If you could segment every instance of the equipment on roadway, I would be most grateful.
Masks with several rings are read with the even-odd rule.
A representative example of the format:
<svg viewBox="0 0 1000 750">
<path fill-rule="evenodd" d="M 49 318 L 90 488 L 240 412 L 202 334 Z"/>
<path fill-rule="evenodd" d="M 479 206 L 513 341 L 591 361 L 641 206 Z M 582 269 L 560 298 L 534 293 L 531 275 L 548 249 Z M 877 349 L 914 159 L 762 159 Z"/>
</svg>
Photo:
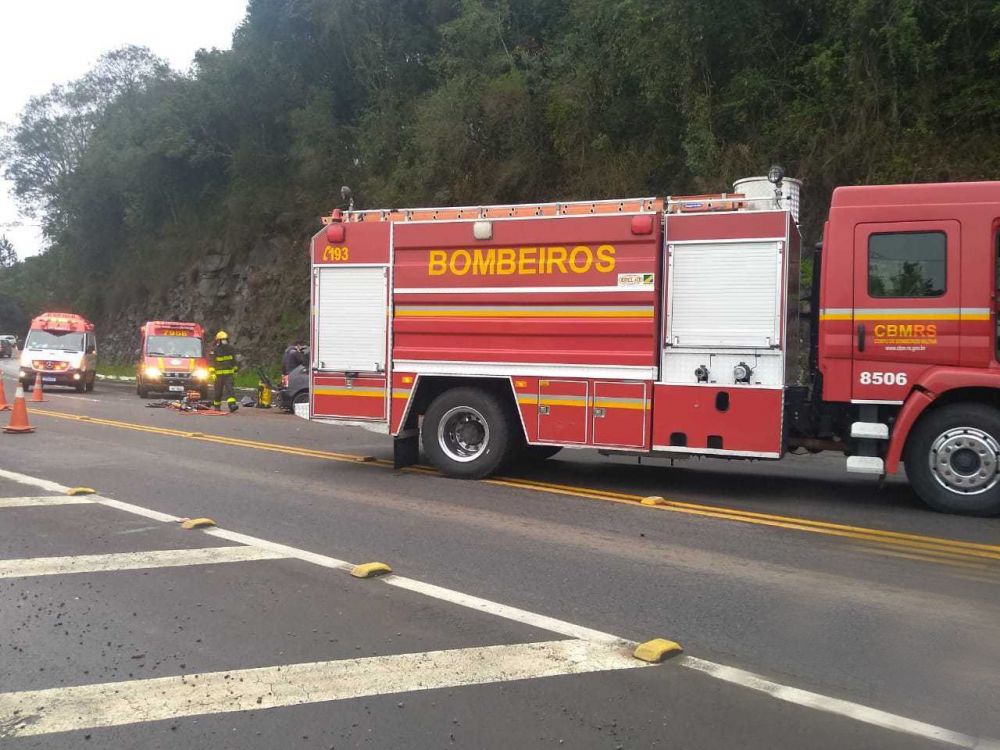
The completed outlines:
<svg viewBox="0 0 1000 750">
<path fill-rule="evenodd" d="M 902 461 L 917 495 L 937 510 L 975 515 L 1000 514 L 1000 377 L 996 317 L 1000 182 L 844 187 L 834 191 L 820 251 L 814 254 L 810 310 L 800 322 L 799 184 L 776 167 L 765 177 L 741 181 L 739 192 L 725 195 L 446 208 L 334 211 L 312 241 L 311 418 L 335 423 L 359 424 L 394 436 L 396 465 L 416 462 L 418 433 L 428 458 L 449 477 L 485 478 L 529 449 L 585 448 L 638 456 L 780 459 L 790 451 L 835 450 L 846 455 L 846 471 L 881 476 L 898 472 Z"/>
<path fill-rule="evenodd" d="M 34 432 L 34 428 L 29 424 L 27 407 L 26 407 L 23 385 L 19 382 L 16 390 L 15 397 L 10 420 L 8 424 L 4 429 L 4 433 L 15 434 L 25 434 Z"/>
<path fill-rule="evenodd" d="M 11 406 L 7 400 L 3 378 L 3 372 L 0 370 L 0 412 L 11 410 Z"/>
<path fill-rule="evenodd" d="M 137 351 L 136 378 L 136 392 L 143 399 L 155 393 L 185 393 L 189 390 L 196 390 L 203 400 L 208 398 L 209 381 L 210 377 L 208 361 L 204 352 L 204 330 L 200 324 L 188 322 L 162 321 L 149 321 L 140 327 L 140 346 Z"/>
<path fill-rule="evenodd" d="M 261 367 L 256 369 L 259 379 L 257 387 L 257 399 L 256 404 L 250 404 L 258 408 L 267 409 L 271 408 L 273 399 L 273 391 L 276 390 L 272 382 Z"/>
<path fill-rule="evenodd" d="M 74 387 L 79 392 L 92 391 L 96 378 L 97 351 L 94 325 L 79 315 L 67 313 L 46 312 L 33 319 L 23 347 L 20 364 L 19 379 L 23 388 L 29 389 L 39 373 L 45 385 L 62 385 Z"/>
</svg>

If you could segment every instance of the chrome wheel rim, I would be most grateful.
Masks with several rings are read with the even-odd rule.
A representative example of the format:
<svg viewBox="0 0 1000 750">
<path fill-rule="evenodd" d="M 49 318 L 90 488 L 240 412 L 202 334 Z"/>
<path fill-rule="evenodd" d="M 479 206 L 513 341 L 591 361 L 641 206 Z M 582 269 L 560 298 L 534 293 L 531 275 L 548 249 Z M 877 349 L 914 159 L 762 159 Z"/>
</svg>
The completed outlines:
<svg viewBox="0 0 1000 750">
<path fill-rule="evenodd" d="M 474 408 L 466 406 L 459 406 L 448 410 L 438 423 L 437 435 L 440 448 L 452 460 L 463 463 L 473 461 L 481 456 L 489 446 L 490 434 L 489 426 L 483 415 Z"/>
<path fill-rule="evenodd" d="M 988 491 L 1000 481 L 1000 445 L 991 435 L 976 428 L 958 427 L 943 432 L 932 444 L 929 457 L 931 471 L 938 483 L 949 491 L 965 495 L 979 494 Z"/>
</svg>

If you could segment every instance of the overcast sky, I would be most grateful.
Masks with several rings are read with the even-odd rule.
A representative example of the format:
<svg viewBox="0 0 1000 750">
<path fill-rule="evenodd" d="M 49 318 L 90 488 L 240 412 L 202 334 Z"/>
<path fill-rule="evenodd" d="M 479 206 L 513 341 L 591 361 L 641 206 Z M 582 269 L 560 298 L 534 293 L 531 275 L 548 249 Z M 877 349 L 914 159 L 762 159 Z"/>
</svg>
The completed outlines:
<svg viewBox="0 0 1000 750">
<path fill-rule="evenodd" d="M 12 123 L 30 96 L 44 93 L 53 85 L 78 78 L 88 71 L 102 53 L 127 44 L 146 46 L 177 70 L 187 71 L 196 51 L 201 48 L 229 49 L 233 31 L 243 19 L 247 0 L 174 0 L 164 3 L 152 3 L 147 0 L 0 0 L 0 122 Z M 0 234 L 6 234 L 22 257 L 37 253 L 43 245 L 36 227 L 0 227 Z M 7 183 L 0 181 L 0 225 L 32 221 L 19 217 Z"/>
</svg>

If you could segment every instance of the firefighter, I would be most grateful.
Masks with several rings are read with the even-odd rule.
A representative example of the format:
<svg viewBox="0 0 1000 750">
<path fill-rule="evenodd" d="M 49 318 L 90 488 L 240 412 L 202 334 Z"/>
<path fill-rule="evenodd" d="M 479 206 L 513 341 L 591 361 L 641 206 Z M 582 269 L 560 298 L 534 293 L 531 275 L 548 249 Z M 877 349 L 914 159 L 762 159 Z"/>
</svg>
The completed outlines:
<svg viewBox="0 0 1000 750">
<path fill-rule="evenodd" d="M 228 334 L 221 329 L 215 336 L 215 344 L 211 353 L 211 370 L 215 376 L 214 396 L 213 405 L 215 409 L 221 409 L 221 400 L 225 396 L 229 412 L 235 412 L 238 408 L 234 387 L 234 377 L 238 368 L 235 349 L 229 342 Z"/>
</svg>

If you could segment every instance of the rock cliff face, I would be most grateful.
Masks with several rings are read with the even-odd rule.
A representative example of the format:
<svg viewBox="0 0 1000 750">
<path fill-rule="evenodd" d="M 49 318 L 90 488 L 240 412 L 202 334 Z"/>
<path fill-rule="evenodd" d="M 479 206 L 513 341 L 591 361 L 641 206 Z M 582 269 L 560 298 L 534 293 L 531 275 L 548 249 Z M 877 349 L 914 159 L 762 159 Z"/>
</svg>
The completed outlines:
<svg viewBox="0 0 1000 750">
<path fill-rule="evenodd" d="M 296 237 L 277 235 L 259 238 L 249 252 L 239 253 L 222 242 L 216 244 L 196 262 L 180 273 L 155 297 L 118 310 L 97 321 L 101 357 L 105 362 L 132 363 L 139 341 L 139 327 L 148 320 L 175 320 L 201 322 L 210 338 L 220 328 L 226 330 L 249 366 L 272 364 L 280 360 L 281 354 L 291 339 L 308 335 L 309 282 L 310 269 L 308 247 L 309 230 Z"/>
</svg>

